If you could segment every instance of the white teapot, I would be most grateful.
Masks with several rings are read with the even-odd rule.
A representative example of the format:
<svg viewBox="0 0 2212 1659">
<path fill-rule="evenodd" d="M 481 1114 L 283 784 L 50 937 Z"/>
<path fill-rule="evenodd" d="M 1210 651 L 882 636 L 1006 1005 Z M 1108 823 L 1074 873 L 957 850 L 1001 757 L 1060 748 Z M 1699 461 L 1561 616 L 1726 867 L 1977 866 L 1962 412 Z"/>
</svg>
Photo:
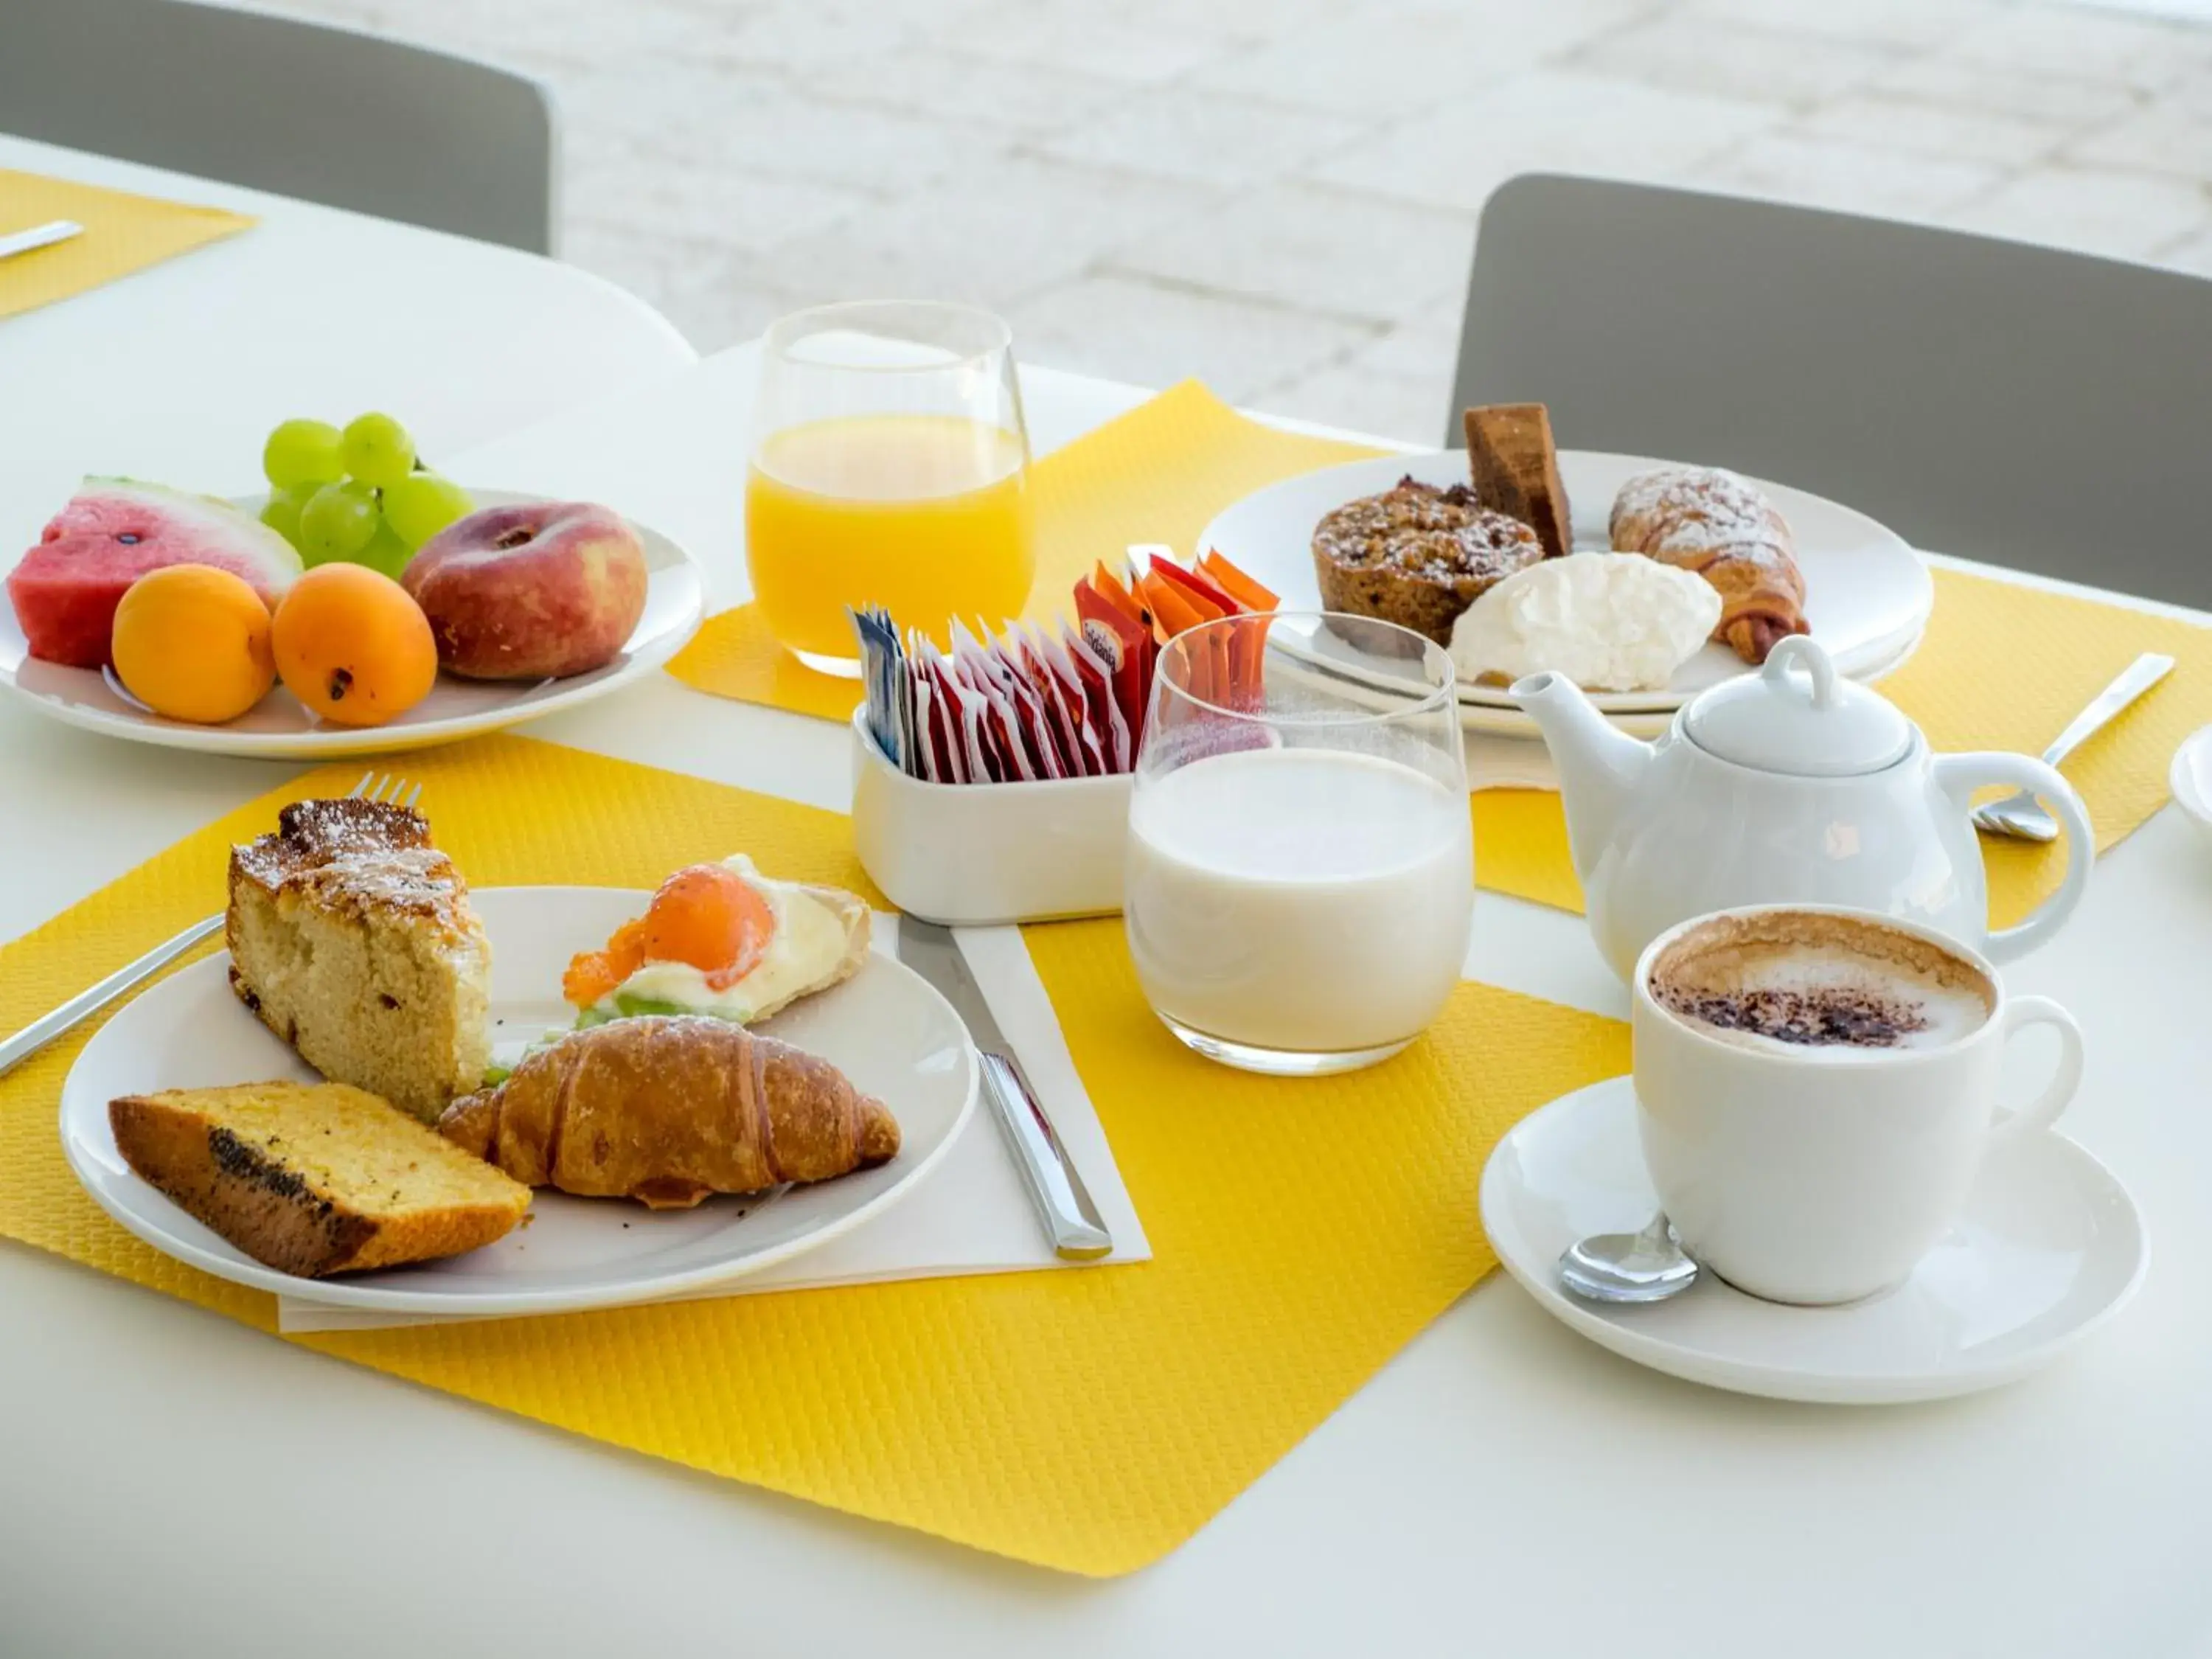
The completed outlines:
<svg viewBox="0 0 2212 1659">
<path fill-rule="evenodd" d="M 1625 981 L 1645 945 L 1674 922 L 1717 908 L 1759 902 L 1822 902 L 1863 908 L 1936 927 L 2004 963 L 2055 933 L 2083 894 L 2094 856 L 2094 837 L 2081 798 L 2052 767 L 2027 756 L 1996 751 L 1936 756 L 1914 723 L 1874 690 L 1838 676 L 1822 647 L 1801 635 L 1778 643 L 1762 669 L 1706 690 L 1679 711 L 1665 735 L 1648 744 L 1612 727 L 1571 680 L 1549 671 L 1518 680 L 1512 695 L 1541 728 L 1559 770 L 1575 866 L 1586 896 L 1589 921 L 1601 953 Z M 2064 826 L 2069 857 L 2059 890 L 2019 925 L 1990 933 L 1981 848 L 1967 813 L 1974 793 L 1992 784 L 2031 790 Z"/>
</svg>

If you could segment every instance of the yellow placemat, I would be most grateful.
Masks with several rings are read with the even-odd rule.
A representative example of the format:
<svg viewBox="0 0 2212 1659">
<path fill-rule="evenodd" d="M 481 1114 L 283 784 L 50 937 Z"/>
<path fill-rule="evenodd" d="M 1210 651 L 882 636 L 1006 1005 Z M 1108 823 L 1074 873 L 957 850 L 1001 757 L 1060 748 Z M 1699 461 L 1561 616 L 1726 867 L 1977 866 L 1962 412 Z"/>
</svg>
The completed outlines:
<svg viewBox="0 0 2212 1659">
<path fill-rule="evenodd" d="M 1488 1149 L 1513 1121 L 1555 1096 L 1627 1069 L 1627 1031 L 1620 1024 L 1480 985 L 1463 984 L 1431 1034 L 1389 1065 L 1348 1079 L 1298 1083 L 1251 1079 L 1196 1060 L 1168 1036 L 1142 1005 L 1117 921 L 1029 929 L 1030 949 L 1157 1253 L 1153 1261 L 1108 1272 L 1006 1275 L 752 1297 L 532 1320 L 283 1339 L 624 1447 L 1058 1569 L 1103 1576 L 1145 1565 L 1193 1534 L 1494 1263 L 1476 1224 L 1477 1178 Z M 520 738 L 497 737 L 405 758 L 440 838 L 477 885 L 561 881 L 648 886 L 679 863 L 745 847 L 775 874 L 865 887 L 842 816 Z M 0 1030 L 12 1029 L 220 903 L 228 845 L 268 828 L 282 799 L 349 787 L 358 766 L 313 774 L 214 823 L 0 952 Z M 75 1037 L 0 1080 L 0 1232 L 273 1330 L 272 1299 L 175 1266 L 105 1219 L 68 1174 L 54 1131 L 59 1087 L 82 1039 Z"/>
<path fill-rule="evenodd" d="M 2171 756 L 2189 732 L 2212 722 L 2212 628 L 1950 569 L 1936 569 L 1936 606 L 1922 647 L 1879 688 L 1920 725 L 1939 752 L 1993 749 L 2037 754 L 2090 698 L 2142 652 L 2160 652 L 2177 659 L 2174 672 L 2124 717 L 2076 752 L 2062 769 L 2087 803 L 2102 853 L 2133 832 L 2166 802 Z M 1559 796 L 1539 792 L 1487 792 L 1472 797 L 1479 885 L 1562 908 L 1580 909 Z M 1992 923 L 2011 925 L 2057 887 L 2065 864 L 2065 848 L 1984 839 Z"/>
<path fill-rule="evenodd" d="M 2064 769 L 2087 801 L 2102 851 L 2132 832 L 2164 803 L 2170 756 L 2186 733 L 2212 720 L 2212 629 L 2097 602 L 1946 569 L 1936 570 L 1936 605 L 1922 647 L 1881 688 L 1923 727 L 1937 750 L 2007 749 L 2034 754 L 2137 652 L 2155 649 L 2177 657 L 2177 672 L 2124 719 L 2076 754 Z M 1032 614 L 1057 615 L 1073 582 L 1096 560 L 1138 542 L 1161 542 L 1187 550 L 1212 516 L 1249 493 L 1285 477 L 1382 453 L 1352 444 L 1285 433 L 1241 416 L 1195 381 L 1186 381 L 1045 458 L 1035 467 L 1039 551 Z M 779 649 L 750 606 L 713 617 L 670 670 L 703 691 L 836 720 L 848 716 L 859 696 L 855 684 L 811 673 Z M 1479 886 L 1563 908 L 1582 908 L 1558 796 L 1546 792 L 1486 791 L 1471 797 Z M 1988 848 L 1992 918 L 2001 926 L 2016 921 L 2057 884 L 2064 850 L 2008 842 Z"/>
<path fill-rule="evenodd" d="M 0 236 L 59 219 L 73 220 L 85 227 L 84 234 L 62 243 L 0 261 L 0 318 L 15 315 L 97 287 L 254 224 L 252 217 L 219 209 L 195 206 L 21 172 L 0 170 Z"/>
<path fill-rule="evenodd" d="M 1066 613 L 1074 584 L 1102 557 L 1114 563 L 1134 543 L 1162 543 L 1187 553 L 1211 519 L 1242 497 L 1283 477 L 1382 453 L 1370 447 L 1280 431 L 1241 416 L 1194 380 L 1181 383 L 1037 461 L 1032 469 L 1037 566 L 1027 615 L 1045 621 Z M 860 698 L 856 683 L 814 674 L 779 649 L 753 607 L 746 605 L 710 617 L 667 670 L 698 690 L 830 719 L 847 719 Z"/>
</svg>

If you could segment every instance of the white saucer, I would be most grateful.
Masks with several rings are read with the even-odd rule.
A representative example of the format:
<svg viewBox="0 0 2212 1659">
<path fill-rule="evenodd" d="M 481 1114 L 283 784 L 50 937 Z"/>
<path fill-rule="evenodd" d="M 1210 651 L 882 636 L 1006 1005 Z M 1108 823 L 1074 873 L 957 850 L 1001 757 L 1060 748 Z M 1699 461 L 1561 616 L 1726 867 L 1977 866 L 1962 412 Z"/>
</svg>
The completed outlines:
<svg viewBox="0 0 2212 1659">
<path fill-rule="evenodd" d="M 2199 729 L 2179 745 L 2174 756 L 2169 775 L 2170 790 L 2179 807 L 2206 836 L 2212 836 L 2212 726 Z"/>
<path fill-rule="evenodd" d="M 2039 1369 L 2102 1325 L 2138 1288 L 2148 1259 L 2142 1220 L 2124 1188 L 2086 1151 L 2055 1133 L 1994 1150 L 1960 1223 L 1899 1290 L 1860 1304 L 1830 1309 L 1792 1308 L 1753 1298 L 1708 1275 L 1674 1300 L 1643 1307 L 1601 1308 L 1567 1295 L 1558 1285 L 1557 1261 L 1570 1242 L 1589 1233 L 1640 1230 L 1657 1206 L 1638 1148 L 1632 1083 L 1624 1076 L 1565 1096 L 1522 1121 L 1495 1148 L 1480 1182 L 1482 1224 L 1505 1267 L 1547 1310 L 1602 1346 L 1665 1373 L 1736 1392 L 1821 1403 L 1893 1403 L 1955 1396 L 2014 1381 Z"/>
</svg>

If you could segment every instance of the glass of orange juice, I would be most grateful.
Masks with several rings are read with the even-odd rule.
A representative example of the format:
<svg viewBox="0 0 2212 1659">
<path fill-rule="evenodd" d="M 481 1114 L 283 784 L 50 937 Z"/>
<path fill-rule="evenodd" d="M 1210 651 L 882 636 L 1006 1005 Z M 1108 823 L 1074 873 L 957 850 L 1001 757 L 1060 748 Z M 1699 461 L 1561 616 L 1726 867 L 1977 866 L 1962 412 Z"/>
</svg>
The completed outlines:
<svg viewBox="0 0 2212 1659">
<path fill-rule="evenodd" d="M 775 639 L 811 668 L 856 676 L 859 648 L 845 610 L 878 603 L 902 627 L 920 627 L 943 644 L 955 617 L 993 629 L 1023 612 L 1034 573 L 1027 441 L 1007 325 L 979 308 L 927 302 L 860 302 L 812 308 L 775 322 L 764 339 L 744 507 L 747 557 L 754 598 Z"/>
</svg>

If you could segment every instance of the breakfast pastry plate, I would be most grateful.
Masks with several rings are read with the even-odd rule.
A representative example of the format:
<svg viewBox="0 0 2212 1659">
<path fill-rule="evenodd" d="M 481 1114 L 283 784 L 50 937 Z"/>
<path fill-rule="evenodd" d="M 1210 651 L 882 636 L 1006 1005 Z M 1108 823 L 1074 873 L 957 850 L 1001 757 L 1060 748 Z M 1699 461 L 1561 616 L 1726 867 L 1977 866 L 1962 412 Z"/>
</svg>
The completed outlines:
<svg viewBox="0 0 2212 1659">
<path fill-rule="evenodd" d="M 699 564 L 682 546 L 663 534 L 632 521 L 643 547 L 648 577 L 645 610 L 628 641 L 612 660 L 589 672 L 532 684 L 467 680 L 441 672 L 427 698 L 383 726 L 355 728 L 324 721 L 279 685 L 246 714 L 222 725 L 204 725 L 166 719 L 131 698 L 109 673 L 33 659 L 15 615 L 0 603 L 0 688 L 26 697 L 34 708 L 69 724 L 125 739 L 204 752 L 263 757 L 319 760 L 429 747 L 488 732 L 610 695 L 656 671 L 689 640 L 704 616 L 704 580 Z M 520 504 L 540 498 L 499 490 L 471 489 L 477 508 Z M 258 515 L 267 496 L 237 497 L 233 504 Z"/>
<path fill-rule="evenodd" d="M 827 1181 L 753 1195 L 711 1197 L 694 1209 L 653 1211 L 626 1199 L 581 1199 L 541 1188 L 523 1227 L 462 1256 L 335 1279 L 303 1279 L 262 1265 L 197 1221 L 129 1169 L 109 1128 L 108 1102 L 125 1094 L 281 1079 L 313 1079 L 315 1074 L 240 1002 L 227 982 L 228 957 L 220 951 L 179 971 L 127 1003 L 86 1046 L 64 1084 L 60 1125 L 65 1155 L 88 1191 L 114 1220 L 164 1254 L 218 1277 L 303 1301 L 395 1314 L 477 1316 L 545 1314 L 655 1300 L 720 1283 L 788 1259 L 848 1232 L 908 1197 L 934 1170 L 968 1122 L 977 1095 L 977 1060 L 962 1021 L 936 990 L 890 956 L 875 952 L 853 978 L 753 1028 L 830 1060 L 860 1091 L 884 1101 L 899 1121 L 902 1146 L 889 1163 Z M 561 967 L 641 912 L 651 894 L 604 887 L 479 888 L 470 896 L 492 943 L 490 1001 L 495 1059 L 574 1016 L 561 997 Z"/>
<path fill-rule="evenodd" d="M 1934 605 L 1933 580 L 1919 556 L 1894 532 L 1845 506 L 1785 486 L 1753 479 L 1790 522 L 1806 588 L 1805 616 L 1840 672 L 1868 679 L 1899 665 L 1916 647 Z M 1200 534 L 1197 548 L 1215 550 L 1279 596 L 1286 613 L 1322 609 L 1310 550 L 1313 532 L 1321 518 L 1349 501 L 1388 490 L 1405 476 L 1440 487 L 1468 482 L 1468 458 L 1463 450 L 1383 456 L 1300 475 L 1255 492 L 1218 514 Z M 1606 549 L 1610 507 L 1622 483 L 1638 472 L 1674 464 L 1653 459 L 1562 448 L 1556 455 L 1572 514 L 1577 550 Z M 1593 693 L 1592 702 L 1608 715 L 1665 715 L 1701 690 L 1751 671 L 1726 645 L 1709 643 L 1680 669 L 1663 690 Z M 1468 726 L 1505 735 L 1534 736 L 1535 729 L 1502 686 L 1465 683 L 1458 689 Z M 1317 664 L 1338 670 L 1334 637 L 1317 630 L 1307 641 Z"/>
<path fill-rule="evenodd" d="M 1961 1220 L 1895 1291 L 1833 1309 L 1785 1306 L 1751 1297 L 1708 1274 L 1674 1299 L 1642 1306 L 1598 1307 L 1561 1289 L 1556 1264 L 1571 1242 L 1592 1233 L 1638 1231 L 1658 1205 L 1641 1158 L 1632 1081 L 1623 1076 L 1567 1095 L 1523 1120 L 1493 1150 L 1480 1187 L 1482 1224 L 1504 1266 L 1546 1310 L 1598 1345 L 1653 1369 L 1725 1390 L 1826 1403 L 1894 1403 L 1959 1395 L 2011 1382 L 2039 1369 L 2101 1327 L 2140 1286 L 2148 1256 L 2141 1217 L 2121 1183 L 2077 1144 L 2051 1132 L 1994 1146 Z"/>
</svg>

